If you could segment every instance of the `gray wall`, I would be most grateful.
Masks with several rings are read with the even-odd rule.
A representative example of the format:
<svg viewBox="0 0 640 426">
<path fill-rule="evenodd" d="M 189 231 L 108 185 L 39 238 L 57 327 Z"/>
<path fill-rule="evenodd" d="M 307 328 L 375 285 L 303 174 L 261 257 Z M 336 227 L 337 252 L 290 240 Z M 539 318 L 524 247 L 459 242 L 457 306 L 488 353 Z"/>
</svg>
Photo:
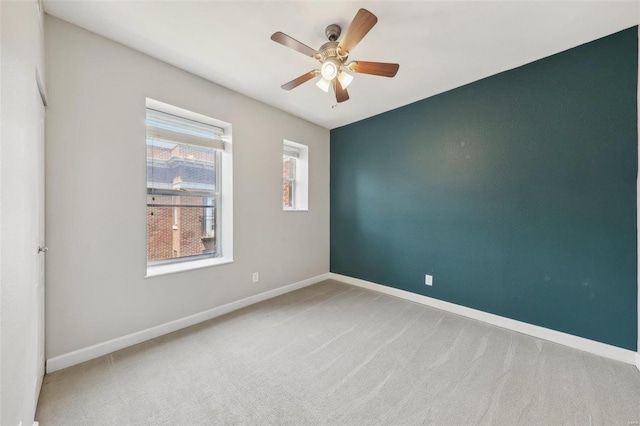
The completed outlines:
<svg viewBox="0 0 640 426">
<path fill-rule="evenodd" d="M 36 1 L 14 2 L 0 1 L 1 48 L 0 53 L 0 122 L 0 293 L 1 297 L 0 318 L 0 424 L 13 426 L 20 424 L 29 425 L 33 422 L 38 393 L 43 371 L 43 363 L 39 355 L 42 326 L 41 319 L 42 307 L 36 285 L 38 281 L 38 267 L 43 255 L 37 255 L 38 235 L 38 201 L 35 195 L 38 182 L 38 143 L 41 139 L 41 124 L 40 111 L 42 104 L 37 87 L 35 69 L 42 71 L 41 17 Z"/>
<path fill-rule="evenodd" d="M 50 249 L 47 267 L 47 354 L 49 358 L 174 320 L 234 301 L 325 273 L 329 271 L 329 131 L 276 109 L 231 91 L 63 21 L 46 16 L 46 44 L 49 97 L 47 121 L 47 242 Z M 231 123 L 233 127 L 234 185 L 234 263 L 220 266 L 146 279 L 145 136 L 145 96 Z M 283 212 L 281 204 L 281 146 L 283 138 L 310 146 L 310 191 L 309 212 Z M 251 283 L 251 272 L 260 272 L 260 283 Z"/>
</svg>

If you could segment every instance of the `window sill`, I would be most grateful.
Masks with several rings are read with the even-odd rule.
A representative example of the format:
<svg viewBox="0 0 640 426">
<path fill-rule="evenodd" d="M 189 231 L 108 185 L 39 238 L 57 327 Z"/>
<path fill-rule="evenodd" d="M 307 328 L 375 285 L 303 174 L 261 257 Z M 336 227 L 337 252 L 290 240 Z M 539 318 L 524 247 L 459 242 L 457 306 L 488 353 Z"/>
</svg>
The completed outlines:
<svg viewBox="0 0 640 426">
<path fill-rule="evenodd" d="M 147 266 L 147 273 L 145 278 L 150 278 L 165 275 L 188 271 L 232 263 L 234 259 L 222 257 L 217 258 L 196 260 L 184 262 L 179 262 L 160 265 Z"/>
</svg>

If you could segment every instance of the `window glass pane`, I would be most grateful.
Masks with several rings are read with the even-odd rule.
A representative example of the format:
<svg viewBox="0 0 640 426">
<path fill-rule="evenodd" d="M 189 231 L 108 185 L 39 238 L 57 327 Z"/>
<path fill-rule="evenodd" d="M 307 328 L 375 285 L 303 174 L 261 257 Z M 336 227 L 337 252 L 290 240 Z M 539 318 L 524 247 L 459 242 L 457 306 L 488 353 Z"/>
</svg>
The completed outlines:
<svg viewBox="0 0 640 426">
<path fill-rule="evenodd" d="M 221 152 L 214 149 L 186 144 L 165 142 L 147 139 L 147 260 L 151 262 L 196 256 L 220 256 L 219 243 L 216 233 L 218 225 L 216 200 L 218 196 L 218 181 Z"/>
<path fill-rule="evenodd" d="M 295 183 L 295 173 L 296 159 L 285 155 L 283 158 L 283 206 L 286 208 L 294 208 Z"/>
<path fill-rule="evenodd" d="M 213 199 L 206 197 L 178 196 L 166 196 L 148 195 L 147 214 L 147 261 L 155 261 L 202 255 L 211 255 L 216 256 L 218 252 L 218 239 L 216 238 L 217 212 Z"/>
<path fill-rule="evenodd" d="M 291 180 L 295 179 L 295 158 L 284 156 L 283 159 L 283 178 Z"/>
<path fill-rule="evenodd" d="M 147 187 L 157 189 L 191 190 L 195 191 L 218 192 L 216 166 L 220 152 L 213 149 L 183 144 L 163 142 L 147 139 Z"/>
<path fill-rule="evenodd" d="M 283 183 L 283 206 L 285 207 L 292 208 L 294 207 L 293 200 L 293 182 L 291 181 L 284 180 Z"/>
</svg>

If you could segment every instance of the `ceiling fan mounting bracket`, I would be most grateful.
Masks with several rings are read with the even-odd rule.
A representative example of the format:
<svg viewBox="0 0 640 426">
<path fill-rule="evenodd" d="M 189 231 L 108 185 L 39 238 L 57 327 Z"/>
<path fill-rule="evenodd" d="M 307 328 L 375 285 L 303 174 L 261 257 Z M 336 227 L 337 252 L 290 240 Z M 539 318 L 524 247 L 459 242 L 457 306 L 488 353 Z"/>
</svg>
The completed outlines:
<svg viewBox="0 0 640 426">
<path fill-rule="evenodd" d="M 339 25 L 335 24 L 330 24 L 332 25 L 327 26 L 325 30 L 325 34 L 329 40 L 329 41 L 333 42 L 337 40 L 340 36 L 341 32 L 341 28 Z"/>
</svg>

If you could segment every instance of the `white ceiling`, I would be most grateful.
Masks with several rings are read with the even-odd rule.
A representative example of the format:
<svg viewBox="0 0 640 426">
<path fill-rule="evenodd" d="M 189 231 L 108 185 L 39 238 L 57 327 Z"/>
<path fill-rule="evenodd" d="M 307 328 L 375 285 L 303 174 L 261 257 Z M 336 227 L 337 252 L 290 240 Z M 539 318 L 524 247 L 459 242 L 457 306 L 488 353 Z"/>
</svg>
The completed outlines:
<svg viewBox="0 0 640 426">
<path fill-rule="evenodd" d="M 95 1 L 44 0 L 45 10 L 50 14 L 104 36 L 238 92 L 276 107 L 330 129 L 357 121 L 527 63 L 638 24 L 640 13 L 637 1 L 353 1 Z M 326 40 L 324 30 L 327 25 L 337 22 L 345 31 L 358 9 L 363 7 L 378 16 L 378 23 L 350 55 L 350 60 L 359 60 L 400 63 L 399 73 L 394 79 L 358 74 L 349 88 L 350 100 L 337 106 L 333 93 L 326 93 L 317 88 L 312 80 L 290 91 L 281 90 L 281 85 L 319 66 L 318 62 L 270 40 L 271 33 L 281 31 L 317 50 Z"/>
</svg>

